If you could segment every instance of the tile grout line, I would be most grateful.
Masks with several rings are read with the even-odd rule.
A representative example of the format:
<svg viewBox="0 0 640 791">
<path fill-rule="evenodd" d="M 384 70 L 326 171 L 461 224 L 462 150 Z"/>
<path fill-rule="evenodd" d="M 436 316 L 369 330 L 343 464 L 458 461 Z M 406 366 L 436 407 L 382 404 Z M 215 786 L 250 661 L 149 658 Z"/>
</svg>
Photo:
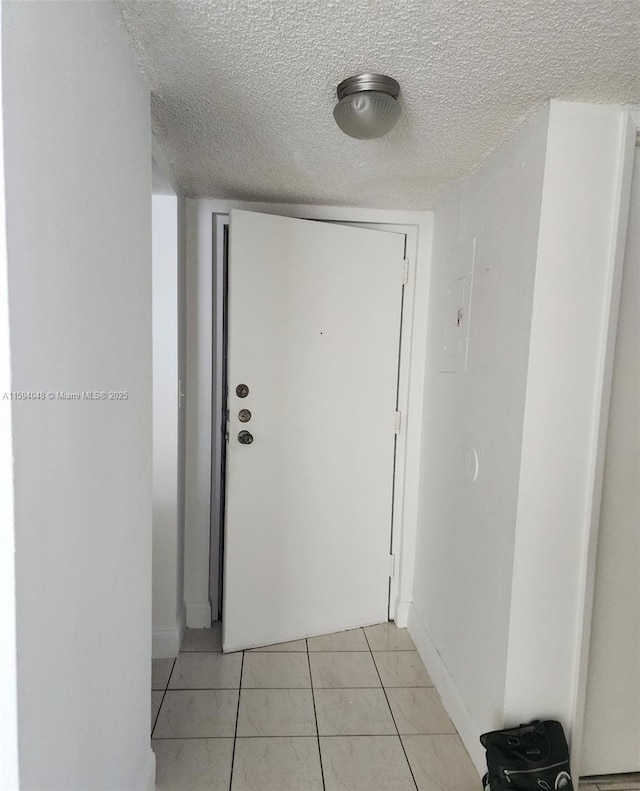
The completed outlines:
<svg viewBox="0 0 640 791">
<path fill-rule="evenodd" d="M 398 738 L 414 784 L 416 791 L 419 791 L 417 782 L 407 755 L 406 750 L 399 731 L 392 708 L 389 701 L 386 689 L 376 663 L 374 655 L 370 645 L 366 630 L 364 630 L 365 635 L 373 663 L 379 678 L 382 689 L 385 696 Z"/>
<path fill-rule="evenodd" d="M 234 691 L 239 688 L 236 686 L 225 687 L 213 686 L 207 686 L 205 687 L 175 687 L 165 691 L 180 692 L 193 692 L 219 690 Z M 256 687 L 246 686 L 242 687 L 247 690 L 300 690 L 309 689 L 312 687 L 289 687 L 258 686 Z M 372 686 L 351 686 L 336 686 L 326 687 L 318 686 L 317 688 L 321 690 L 362 689 L 380 689 L 380 685 Z M 387 685 L 386 689 L 432 689 L 436 689 L 433 685 L 415 686 L 401 686 Z M 628 791 L 639 791 L 635 786 L 629 786 Z M 153 692 L 164 692 L 165 690 L 150 690 Z"/>
<path fill-rule="evenodd" d="M 155 729 L 164 700 L 169 687 L 169 685 L 178 657 L 175 657 L 165 686 L 164 690 L 162 690 L 162 697 L 160 705 L 158 708 L 158 711 L 152 725 L 150 735 L 150 739 L 154 738 L 153 737 L 153 733 Z M 152 694 L 155 691 L 161 691 L 159 690 L 152 690 Z M 151 699 L 153 696 L 151 694 Z"/>
<path fill-rule="evenodd" d="M 323 791 L 326 791 L 323 766 L 322 755 L 316 709 L 314 688 L 313 684 L 313 680 L 310 662 L 310 654 L 309 650 L 308 639 L 305 639 L 305 643 L 307 648 L 307 657 L 309 672 L 310 684 L 316 729 L 316 735 L 321 773 L 322 787 Z"/>
<path fill-rule="evenodd" d="M 213 740 L 226 741 L 234 739 L 234 737 L 226 736 L 195 736 L 176 736 L 156 737 L 153 741 L 206 740 Z M 352 734 L 326 734 L 321 737 L 325 739 L 361 738 L 393 736 L 399 734 L 379 733 L 369 733 L 361 734 L 356 733 Z M 265 740 L 274 739 L 313 739 L 314 735 L 289 734 L 291 735 L 278 735 L 272 736 L 262 735 L 258 735 L 238 737 L 244 740 L 259 739 Z M 440 736 L 455 737 L 456 735 L 449 732 L 434 732 L 427 734 L 403 734 L 409 736 Z M 616 789 L 613 791 L 638 791 L 638 786 L 627 789 Z M 605 786 L 598 791 L 607 791 Z"/>
<path fill-rule="evenodd" d="M 245 651 L 242 651 L 241 669 L 238 688 L 238 699 L 236 715 L 236 720 L 233 741 L 232 757 L 229 782 L 229 791 L 231 791 L 233 779 L 233 772 L 235 760 L 239 714 L 242 685 L 242 679 L 244 663 Z"/>
</svg>

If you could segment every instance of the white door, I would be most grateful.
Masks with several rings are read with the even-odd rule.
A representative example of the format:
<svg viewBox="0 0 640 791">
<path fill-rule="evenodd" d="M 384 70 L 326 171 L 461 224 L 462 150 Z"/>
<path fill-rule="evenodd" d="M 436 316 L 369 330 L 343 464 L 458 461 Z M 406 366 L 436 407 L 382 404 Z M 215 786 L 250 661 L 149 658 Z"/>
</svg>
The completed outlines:
<svg viewBox="0 0 640 791">
<path fill-rule="evenodd" d="M 231 212 L 228 299 L 228 426 L 223 623 L 224 651 L 277 643 L 387 620 L 397 391 L 403 282 L 404 235 L 235 210 Z M 242 444 L 238 437 L 243 430 L 252 434 L 252 444 Z M 241 409 L 250 411 L 250 421 L 241 422 Z"/>
</svg>

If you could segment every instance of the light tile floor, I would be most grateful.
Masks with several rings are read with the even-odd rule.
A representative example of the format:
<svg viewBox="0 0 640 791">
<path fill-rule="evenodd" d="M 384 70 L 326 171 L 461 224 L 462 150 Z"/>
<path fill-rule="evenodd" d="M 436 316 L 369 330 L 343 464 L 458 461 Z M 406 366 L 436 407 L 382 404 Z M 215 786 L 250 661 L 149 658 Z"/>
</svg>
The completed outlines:
<svg viewBox="0 0 640 791">
<path fill-rule="evenodd" d="M 219 630 L 188 630 L 178 659 L 153 660 L 152 745 L 157 758 L 157 791 L 412 791 L 480 791 L 481 782 L 406 631 L 387 623 L 223 656 Z"/>
<path fill-rule="evenodd" d="M 178 659 L 153 660 L 152 685 L 152 745 L 157 759 L 157 791 L 417 791 L 481 791 L 481 782 L 406 631 L 387 623 L 223 656 L 219 628 L 187 631 Z M 583 778 L 578 791 L 640 791 L 640 774 Z"/>
<path fill-rule="evenodd" d="M 640 773 L 628 773 L 630 774 L 612 775 L 606 775 L 602 776 L 581 778 L 579 791 L 640 791 Z"/>
</svg>

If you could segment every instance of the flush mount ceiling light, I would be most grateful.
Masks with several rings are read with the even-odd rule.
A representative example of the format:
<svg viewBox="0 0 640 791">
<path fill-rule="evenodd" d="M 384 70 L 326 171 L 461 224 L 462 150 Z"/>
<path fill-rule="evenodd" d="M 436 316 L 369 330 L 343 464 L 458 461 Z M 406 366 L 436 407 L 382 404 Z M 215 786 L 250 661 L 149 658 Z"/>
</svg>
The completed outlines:
<svg viewBox="0 0 640 791">
<path fill-rule="evenodd" d="M 344 80 L 337 87 L 338 104 L 334 107 L 333 114 L 336 122 L 343 132 L 352 137 L 360 139 L 373 139 L 383 136 L 391 130 L 400 117 L 400 106 L 397 100 L 400 90 L 399 82 L 387 76 L 376 74 L 361 74 Z"/>
</svg>

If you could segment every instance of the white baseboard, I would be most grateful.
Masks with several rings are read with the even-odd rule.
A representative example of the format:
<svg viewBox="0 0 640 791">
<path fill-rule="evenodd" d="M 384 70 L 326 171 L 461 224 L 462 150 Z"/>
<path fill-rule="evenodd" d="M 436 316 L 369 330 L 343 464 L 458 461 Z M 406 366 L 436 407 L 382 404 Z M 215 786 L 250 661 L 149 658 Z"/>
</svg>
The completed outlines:
<svg viewBox="0 0 640 791">
<path fill-rule="evenodd" d="M 407 628 L 410 610 L 412 605 L 411 601 L 397 601 L 395 611 L 395 623 L 398 628 Z"/>
<path fill-rule="evenodd" d="M 178 655 L 180 646 L 178 633 L 175 628 L 166 630 L 153 630 L 152 635 L 152 659 L 169 658 L 174 658 Z"/>
<path fill-rule="evenodd" d="M 210 628 L 212 622 L 211 609 L 211 605 L 209 601 L 189 602 L 185 602 L 186 612 L 186 624 L 187 628 Z"/>
<path fill-rule="evenodd" d="M 169 658 L 174 658 L 178 655 L 184 635 L 186 618 L 186 613 L 184 604 L 177 616 L 175 629 L 161 630 L 154 629 L 152 633 L 152 659 Z"/>
<path fill-rule="evenodd" d="M 142 780 L 142 782 L 139 787 L 141 791 L 155 791 L 156 781 L 156 764 L 155 755 L 151 749 L 149 751 L 147 762 Z"/>
<path fill-rule="evenodd" d="M 439 694 L 446 710 L 454 724 L 480 776 L 486 772 L 486 764 L 485 751 L 479 740 L 480 730 L 466 708 L 464 704 L 454 681 L 449 672 L 428 631 L 420 619 L 413 605 L 410 605 L 408 617 L 408 630 Z"/>
</svg>

